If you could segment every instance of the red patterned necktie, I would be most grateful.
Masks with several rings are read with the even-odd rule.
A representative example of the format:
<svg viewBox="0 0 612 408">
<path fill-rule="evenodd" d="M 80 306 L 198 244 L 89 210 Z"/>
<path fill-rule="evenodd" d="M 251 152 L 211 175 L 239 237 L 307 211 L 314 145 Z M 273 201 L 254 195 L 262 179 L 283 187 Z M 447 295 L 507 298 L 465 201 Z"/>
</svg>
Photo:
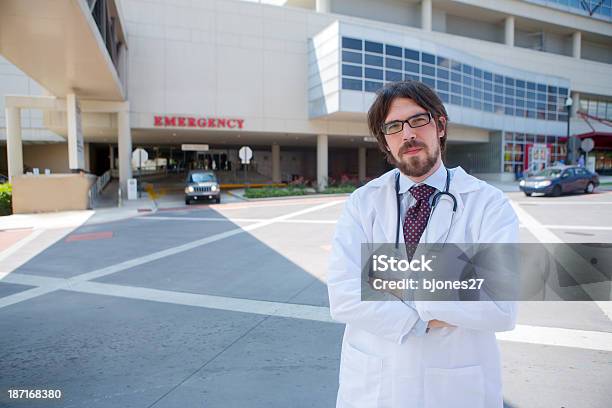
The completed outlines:
<svg viewBox="0 0 612 408">
<path fill-rule="evenodd" d="M 430 213 L 431 207 L 429 203 L 429 198 L 436 190 L 435 188 L 425 184 L 422 184 L 417 186 L 413 186 L 409 191 L 416 200 L 416 203 L 408 209 L 405 215 L 403 226 L 404 237 L 407 249 L 408 259 L 411 259 L 414 253 L 427 224 Z"/>
</svg>

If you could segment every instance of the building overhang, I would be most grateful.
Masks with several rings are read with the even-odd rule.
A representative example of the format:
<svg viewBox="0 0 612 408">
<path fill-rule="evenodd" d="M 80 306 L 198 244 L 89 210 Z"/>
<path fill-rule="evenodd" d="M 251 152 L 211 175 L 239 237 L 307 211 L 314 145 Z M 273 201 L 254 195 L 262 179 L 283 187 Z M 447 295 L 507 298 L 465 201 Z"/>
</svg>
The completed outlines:
<svg viewBox="0 0 612 408">
<path fill-rule="evenodd" d="M 95 6 L 98 1 L 76 0 L 2 0 L 0 4 L 0 53 L 30 77 L 55 96 L 62 97 L 74 92 L 81 98 L 114 101 L 122 101 L 126 99 L 125 74 L 122 67 L 126 62 L 127 55 L 116 55 L 111 56 L 92 13 L 91 5 Z M 126 40 L 119 9 L 114 0 L 99 0 L 104 7 L 105 16 L 114 22 L 113 43 L 117 50 L 119 44 L 125 54 Z"/>
</svg>

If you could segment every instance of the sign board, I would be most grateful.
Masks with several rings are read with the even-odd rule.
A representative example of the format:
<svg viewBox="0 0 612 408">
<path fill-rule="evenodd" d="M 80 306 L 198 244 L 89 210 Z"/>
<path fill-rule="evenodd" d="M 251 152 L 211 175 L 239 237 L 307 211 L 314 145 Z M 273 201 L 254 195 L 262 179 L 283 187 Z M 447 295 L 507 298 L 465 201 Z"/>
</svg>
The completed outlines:
<svg viewBox="0 0 612 408">
<path fill-rule="evenodd" d="M 585 138 L 587 139 L 583 139 L 581 143 L 581 148 L 583 151 L 588 153 L 589 152 L 594 148 L 594 142 L 592 138 Z"/>
<path fill-rule="evenodd" d="M 525 171 L 532 173 L 543 169 L 549 164 L 550 160 L 550 147 L 545 144 L 535 143 L 537 144 L 530 144 L 526 145 Z"/>
<path fill-rule="evenodd" d="M 209 149 L 209 145 L 205 144 L 182 144 L 181 146 L 181 150 L 184 151 L 208 151 Z"/>
<path fill-rule="evenodd" d="M 586 169 L 593 173 L 595 173 L 596 156 L 588 156 L 586 162 Z"/>
<path fill-rule="evenodd" d="M 138 197 L 137 184 L 137 180 L 133 178 L 131 178 L 127 180 L 127 199 L 130 200 L 136 200 Z"/>
<path fill-rule="evenodd" d="M 239 156 L 243 164 L 249 164 L 249 163 L 253 156 L 253 153 L 251 148 L 247 146 L 244 146 L 240 148 L 239 152 Z"/>
<path fill-rule="evenodd" d="M 147 151 L 141 148 L 138 148 L 133 151 L 132 156 L 132 167 L 135 168 L 139 168 L 143 167 L 143 165 L 148 159 L 148 155 Z"/>
</svg>

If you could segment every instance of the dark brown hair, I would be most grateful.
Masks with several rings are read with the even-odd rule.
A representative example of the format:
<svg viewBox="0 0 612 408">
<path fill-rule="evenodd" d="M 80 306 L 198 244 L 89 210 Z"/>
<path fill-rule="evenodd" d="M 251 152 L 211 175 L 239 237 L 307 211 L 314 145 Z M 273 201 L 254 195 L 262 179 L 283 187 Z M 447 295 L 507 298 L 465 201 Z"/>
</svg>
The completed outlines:
<svg viewBox="0 0 612 408">
<path fill-rule="evenodd" d="M 377 91 L 377 95 L 375 100 L 369 110 L 367 115 L 368 125 L 371 135 L 376 137 L 380 149 L 385 155 L 388 162 L 393 164 L 394 160 L 392 155 L 388 148 L 382 128 L 392 103 L 397 98 L 408 98 L 413 100 L 417 104 L 427 111 L 430 112 L 438 130 L 443 128 L 444 134 L 440 139 L 440 152 L 444 155 L 447 136 L 448 115 L 442 102 L 436 93 L 426 85 L 418 81 L 408 80 L 406 81 L 392 82 Z M 440 122 L 441 117 L 446 118 L 446 125 Z"/>
</svg>

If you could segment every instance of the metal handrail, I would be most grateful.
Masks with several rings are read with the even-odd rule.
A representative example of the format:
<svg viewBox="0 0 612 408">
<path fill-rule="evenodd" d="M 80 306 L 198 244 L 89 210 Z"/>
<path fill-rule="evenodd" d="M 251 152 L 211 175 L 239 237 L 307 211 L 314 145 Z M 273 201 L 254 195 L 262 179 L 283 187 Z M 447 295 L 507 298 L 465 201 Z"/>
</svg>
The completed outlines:
<svg viewBox="0 0 612 408">
<path fill-rule="evenodd" d="M 95 202 L 102 191 L 111 180 L 111 170 L 107 170 L 103 175 L 99 176 L 90 188 L 88 192 L 89 202 L 89 206 L 92 210 L 94 208 Z"/>
</svg>

